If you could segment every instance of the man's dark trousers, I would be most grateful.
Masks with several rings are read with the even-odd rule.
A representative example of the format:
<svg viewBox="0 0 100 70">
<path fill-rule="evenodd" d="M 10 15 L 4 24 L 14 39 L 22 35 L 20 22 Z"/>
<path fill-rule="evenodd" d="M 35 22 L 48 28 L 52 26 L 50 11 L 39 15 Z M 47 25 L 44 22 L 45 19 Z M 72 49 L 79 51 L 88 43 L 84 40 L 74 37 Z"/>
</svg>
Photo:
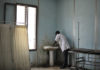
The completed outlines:
<svg viewBox="0 0 100 70">
<path fill-rule="evenodd" d="M 68 66 L 68 50 L 64 50 L 63 54 L 64 56 L 64 66 Z"/>
</svg>

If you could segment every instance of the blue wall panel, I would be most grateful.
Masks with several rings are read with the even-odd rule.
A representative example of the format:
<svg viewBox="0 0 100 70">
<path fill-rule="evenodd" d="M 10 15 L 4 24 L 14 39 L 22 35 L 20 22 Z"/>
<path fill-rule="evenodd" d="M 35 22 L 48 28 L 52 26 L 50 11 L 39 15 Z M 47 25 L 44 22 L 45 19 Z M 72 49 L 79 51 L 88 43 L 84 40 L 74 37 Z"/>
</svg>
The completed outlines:
<svg viewBox="0 0 100 70">
<path fill-rule="evenodd" d="M 100 0 L 97 0 L 97 44 L 96 49 L 100 49 L 100 36 L 99 38 L 100 34 Z"/>
<path fill-rule="evenodd" d="M 57 3 L 57 30 L 60 30 L 62 34 L 63 33 L 65 35 L 68 40 L 68 41 L 70 44 L 71 47 L 73 44 L 73 23 L 74 9 L 74 0 L 58 0 Z"/>
<path fill-rule="evenodd" d="M 39 64 L 46 63 L 47 63 L 47 59 L 48 61 L 47 57 L 48 59 L 46 52 L 44 52 L 41 48 L 44 46 L 42 45 L 46 45 L 48 43 L 52 44 L 54 40 L 55 33 L 56 27 L 56 0 L 40 0 L 39 11 L 39 17 L 38 32 L 38 45 L 40 48 L 38 50 L 39 55 L 38 53 L 39 58 L 38 56 L 39 63 L 38 61 Z M 43 60 L 44 61 L 41 60 L 42 58 Z"/>
<path fill-rule="evenodd" d="M 76 0 L 75 3 L 75 13 L 76 17 L 75 15 L 76 20 L 75 18 L 76 23 L 75 21 L 76 29 L 76 36 L 80 35 L 79 36 L 80 39 L 79 44 L 79 48 L 82 48 L 93 49 L 95 45 L 94 44 L 95 38 L 94 40 L 95 35 L 94 37 L 95 33 L 95 27 L 94 29 L 95 25 L 95 0 Z M 79 25 L 79 34 L 78 31 L 78 23 Z M 77 38 L 76 41 L 78 41 L 78 37 L 75 38 Z"/>
</svg>

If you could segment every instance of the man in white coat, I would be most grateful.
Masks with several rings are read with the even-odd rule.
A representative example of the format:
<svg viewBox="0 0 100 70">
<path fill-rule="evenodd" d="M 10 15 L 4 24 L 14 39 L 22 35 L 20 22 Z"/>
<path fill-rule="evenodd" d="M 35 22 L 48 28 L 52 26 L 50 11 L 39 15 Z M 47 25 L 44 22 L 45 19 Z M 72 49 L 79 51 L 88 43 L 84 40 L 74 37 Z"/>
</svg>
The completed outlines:
<svg viewBox="0 0 100 70">
<path fill-rule="evenodd" d="M 64 63 L 60 68 L 62 69 L 66 67 L 68 67 L 68 51 L 70 48 L 69 44 L 66 38 L 63 34 L 60 33 L 60 31 L 56 31 L 55 33 L 56 35 L 54 45 L 57 43 L 58 43 L 64 56 Z"/>
</svg>

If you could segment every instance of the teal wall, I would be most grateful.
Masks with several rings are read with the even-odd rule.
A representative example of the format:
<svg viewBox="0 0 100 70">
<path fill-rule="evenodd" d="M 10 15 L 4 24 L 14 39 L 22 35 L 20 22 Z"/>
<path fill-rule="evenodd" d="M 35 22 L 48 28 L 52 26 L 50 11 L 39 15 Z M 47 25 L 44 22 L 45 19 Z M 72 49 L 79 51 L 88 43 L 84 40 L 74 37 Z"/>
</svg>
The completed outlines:
<svg viewBox="0 0 100 70">
<path fill-rule="evenodd" d="M 100 19 L 100 8 L 99 10 L 100 5 L 100 1 L 98 0 L 97 1 L 97 11 L 96 8 L 96 0 L 44 0 L 40 0 L 39 10 L 38 29 L 38 38 L 37 47 L 37 51 L 31 51 L 30 54 L 30 59 L 32 66 L 43 66 L 47 64 L 48 64 L 48 56 L 47 52 L 43 51 L 42 47 L 47 44 L 51 44 L 54 40 L 55 35 L 54 34 L 56 30 L 60 30 L 66 37 L 67 38 L 70 45 L 72 47 L 78 48 L 78 34 L 80 39 L 79 44 L 79 48 L 96 49 L 100 49 L 100 37 L 99 39 L 100 31 L 100 23 L 99 25 Z M 38 5 L 38 4 L 37 0 L 15 0 L 17 1 L 11 0 L 0 0 L 0 21 L 5 21 L 3 20 L 4 16 L 3 17 L 4 10 L 4 4 L 5 2 L 16 3 L 21 3 L 34 5 Z M 57 58 L 56 62 L 61 63 L 63 60 L 61 53 L 60 54 L 58 50 L 57 52 Z M 11 14 L 10 10 L 7 10 L 10 12 L 7 12 Z M 81 57 L 84 54 L 80 54 Z M 78 28 L 78 23 L 79 25 L 79 31 Z M 73 2 L 75 1 L 75 3 Z M 12 16 L 14 16 L 13 14 Z"/>
<path fill-rule="evenodd" d="M 76 36 L 78 36 L 78 26 L 77 28 L 79 22 L 79 39 L 80 37 L 79 46 L 81 48 L 94 49 L 95 45 L 94 40 L 95 42 L 95 0 L 76 0 L 75 3 L 75 22 L 76 20 L 75 24 L 76 28 L 75 27 L 76 31 Z"/>
<path fill-rule="evenodd" d="M 65 35 L 69 42 L 72 47 L 73 41 L 73 39 L 72 41 L 73 37 L 73 19 L 74 11 L 73 13 L 74 9 L 74 0 L 57 0 L 57 30 L 59 30 Z"/>
<path fill-rule="evenodd" d="M 43 46 L 44 45 L 48 43 L 50 44 L 53 43 L 55 34 L 56 26 L 56 0 L 40 0 L 39 13 L 39 17 L 38 32 L 38 48 L 39 46 L 37 53 L 38 51 L 38 64 L 43 65 L 43 63 L 48 63 L 48 57 L 47 52 L 45 52 L 42 50 L 41 50 Z"/>
<path fill-rule="evenodd" d="M 79 47 L 81 48 L 84 48 L 93 49 L 95 45 L 94 44 L 95 38 L 94 40 L 95 36 L 95 0 L 75 0 L 75 7 L 74 4 L 74 0 L 58 0 L 57 3 L 57 30 L 59 30 L 63 33 L 64 33 L 66 37 L 67 37 L 69 42 L 71 46 L 73 46 L 73 42 L 74 40 L 74 45 L 77 49 L 78 47 L 78 34 L 80 39 L 79 43 Z M 75 35 L 73 39 L 73 33 L 75 30 Z M 78 23 L 79 25 L 79 33 L 78 30 Z"/>
<path fill-rule="evenodd" d="M 97 13 L 97 26 L 96 24 L 97 28 L 97 45 L 96 49 L 100 49 L 100 37 L 99 39 L 100 33 L 100 7 L 99 9 L 100 5 L 100 0 L 97 0 L 97 10 L 98 8 Z"/>
<path fill-rule="evenodd" d="M 4 15 L 3 17 L 4 7 L 4 0 L 0 0 L 0 21 L 3 21 Z"/>
</svg>

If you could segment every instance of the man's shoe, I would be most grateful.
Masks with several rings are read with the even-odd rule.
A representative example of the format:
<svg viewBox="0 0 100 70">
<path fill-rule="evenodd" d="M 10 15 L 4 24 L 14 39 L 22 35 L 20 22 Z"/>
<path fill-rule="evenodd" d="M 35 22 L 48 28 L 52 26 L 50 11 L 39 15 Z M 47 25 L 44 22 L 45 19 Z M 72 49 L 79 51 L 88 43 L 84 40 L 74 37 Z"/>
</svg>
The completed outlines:
<svg viewBox="0 0 100 70">
<path fill-rule="evenodd" d="M 71 67 L 73 65 L 68 65 L 68 67 Z"/>
<path fill-rule="evenodd" d="M 66 68 L 66 66 L 64 65 L 59 68 L 62 69 Z"/>
</svg>

